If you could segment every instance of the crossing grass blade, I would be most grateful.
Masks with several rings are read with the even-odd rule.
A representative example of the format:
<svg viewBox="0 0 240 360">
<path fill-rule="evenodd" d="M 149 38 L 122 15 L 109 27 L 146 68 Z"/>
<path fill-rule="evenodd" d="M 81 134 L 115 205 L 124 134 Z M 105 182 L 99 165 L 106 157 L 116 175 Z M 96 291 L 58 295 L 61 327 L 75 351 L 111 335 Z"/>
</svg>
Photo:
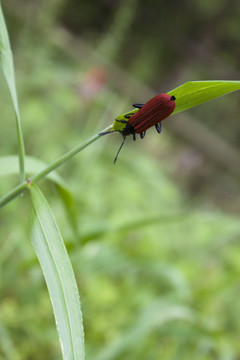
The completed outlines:
<svg viewBox="0 0 240 360">
<path fill-rule="evenodd" d="M 69 223 L 72 229 L 75 239 L 78 235 L 77 222 L 77 216 L 76 205 L 75 200 L 72 193 L 63 179 L 59 175 L 57 172 L 53 171 L 47 175 L 47 178 L 56 184 L 60 196 L 65 208 L 66 212 L 68 216 Z M 0 156 L 0 176 L 7 176 L 14 175 L 18 174 L 18 157 L 15 155 L 10 155 L 6 156 Z M 26 174 L 31 175 L 38 173 L 46 168 L 48 164 L 41 160 L 37 158 L 30 156 L 25 156 L 25 166 Z"/>
<path fill-rule="evenodd" d="M 176 106 L 174 111 L 172 115 L 183 111 L 219 97 L 224 95 L 235 91 L 240 90 L 240 81 L 189 81 L 178 87 L 168 92 L 169 95 L 174 95 L 176 98 Z"/>
<path fill-rule="evenodd" d="M 6 25 L 2 11 L 1 2 L 0 3 L 0 64 L 8 85 L 13 104 L 16 117 L 16 122 L 18 142 L 19 152 L 19 162 L 20 184 L 24 181 L 25 174 L 24 163 L 24 155 L 25 153 L 24 148 L 24 144 L 22 132 L 20 114 L 19 110 L 17 93 L 16 88 L 14 67 L 13 58 Z"/>
<path fill-rule="evenodd" d="M 64 360 L 84 360 L 84 337 L 81 311 L 78 291 L 76 282 L 71 264 L 61 235 L 58 227 L 48 204 L 44 196 L 37 186 L 32 184 L 30 189 L 33 207 L 33 211 L 30 231 L 32 242 L 43 272 L 52 303 L 58 331 Z"/>
<path fill-rule="evenodd" d="M 16 175 L 18 172 L 18 159 L 17 155 L 9 155 L 5 156 L 0 156 L 0 176 L 5 176 Z M 25 168 L 26 172 L 28 175 L 32 175 L 39 172 L 44 169 L 48 166 L 48 164 L 41 160 L 35 157 L 31 156 L 26 156 L 25 161 Z M 54 182 L 59 185 L 66 188 L 67 187 L 63 179 L 55 172 L 51 172 L 47 177 Z"/>
</svg>

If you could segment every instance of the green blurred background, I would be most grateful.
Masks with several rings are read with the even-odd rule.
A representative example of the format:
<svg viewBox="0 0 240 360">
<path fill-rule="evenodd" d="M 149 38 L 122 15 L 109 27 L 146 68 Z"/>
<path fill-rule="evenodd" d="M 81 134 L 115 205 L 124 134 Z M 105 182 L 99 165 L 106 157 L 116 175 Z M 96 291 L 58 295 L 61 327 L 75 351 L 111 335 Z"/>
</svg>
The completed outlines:
<svg viewBox="0 0 240 360">
<path fill-rule="evenodd" d="M 84 321 L 87 360 L 150 360 L 161 359 L 166 360 L 191 359 L 238 360 L 240 356 L 240 258 L 239 245 L 240 235 L 239 212 L 240 146 L 239 99 L 240 93 L 236 92 L 178 115 L 172 116 L 164 122 L 161 136 L 151 128 L 143 141 L 128 139 L 114 167 L 113 160 L 121 141 L 120 134 L 109 135 L 93 144 L 60 168 L 59 172 L 73 193 L 75 204 L 64 205 L 55 185 L 46 180 L 39 183 L 52 208 L 68 248 L 80 291 Z M 50 163 L 70 149 L 110 124 L 117 115 L 130 110 L 133 102 L 145 102 L 154 94 L 168 91 L 190 80 L 240 80 L 240 46 L 240 2 L 235 0 L 158 1 L 128 0 L 123 1 L 105 0 L 96 1 L 58 0 L 9 0 L 2 3 L 14 54 L 17 84 L 26 150 L 27 155 L 31 155 Z M 23 359 L 60 359 L 61 354 L 50 301 L 40 268 L 29 240 L 28 223 L 31 202 L 27 193 L 1 210 L 0 225 L 0 359 L 18 360 Z M 5 81 L 1 73 L 0 86 L 1 112 L 1 156 L 17 154 L 17 145 L 14 113 Z M 1 197 L 17 183 L 18 177 L 1 177 L 0 193 Z"/>
</svg>

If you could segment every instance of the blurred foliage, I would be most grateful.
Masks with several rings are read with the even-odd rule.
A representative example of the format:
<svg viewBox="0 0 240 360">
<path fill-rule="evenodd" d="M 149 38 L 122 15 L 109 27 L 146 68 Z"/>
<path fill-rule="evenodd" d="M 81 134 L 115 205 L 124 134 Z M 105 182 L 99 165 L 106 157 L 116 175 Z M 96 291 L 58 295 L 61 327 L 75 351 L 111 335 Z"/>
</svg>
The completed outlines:
<svg viewBox="0 0 240 360">
<path fill-rule="evenodd" d="M 145 139 L 134 143 L 129 138 L 117 164 L 113 167 L 113 159 L 122 138 L 117 134 L 101 139 L 60 169 L 60 173 L 71 189 L 76 202 L 71 210 L 62 204 L 56 187 L 47 180 L 39 184 L 49 201 L 67 244 L 76 275 L 82 302 L 86 342 L 86 358 L 95 360 L 108 359 L 204 359 L 235 360 L 240 356 L 238 306 L 240 264 L 239 241 L 239 178 L 207 157 L 202 150 L 174 133 L 167 125 L 181 120 L 176 115 L 163 124 L 163 132 L 159 137 L 153 130 L 149 130 Z M 119 114 L 129 110 L 132 102 L 141 102 L 148 99 L 149 86 L 157 93 L 169 90 L 188 80 L 239 79 L 240 50 L 238 29 L 239 25 L 240 3 L 234 0 L 190 1 L 114 1 L 40 0 L 36 2 L 8 0 L 3 6 L 9 30 L 15 61 L 18 90 L 26 153 L 49 163 L 88 137 L 104 128 Z M 25 194 L 0 211 L 0 359 L 59 359 L 60 351 L 50 302 L 40 269 L 29 240 L 28 230 L 29 196 Z M 239 92 L 204 105 L 191 111 L 192 121 L 198 121 L 232 146 L 239 148 Z M 1 109 L 1 155 L 11 155 L 17 152 L 14 114 L 2 74 L 0 87 Z M 1 177 L 0 191 L 2 196 L 18 182 L 17 177 Z"/>
</svg>

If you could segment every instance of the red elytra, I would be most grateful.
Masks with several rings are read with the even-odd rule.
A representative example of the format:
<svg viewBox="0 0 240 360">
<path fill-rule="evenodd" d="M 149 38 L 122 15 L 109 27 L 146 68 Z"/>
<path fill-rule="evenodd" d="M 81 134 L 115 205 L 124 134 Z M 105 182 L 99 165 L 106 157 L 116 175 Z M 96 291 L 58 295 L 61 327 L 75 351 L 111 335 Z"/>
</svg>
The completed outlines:
<svg viewBox="0 0 240 360">
<path fill-rule="evenodd" d="M 140 110 L 130 117 L 128 122 L 133 128 L 135 133 L 139 134 L 144 132 L 151 127 L 162 121 L 172 114 L 175 108 L 175 97 L 171 96 L 167 94 L 159 94 L 154 97 L 141 107 Z"/>
<path fill-rule="evenodd" d="M 121 129 L 98 133 L 102 136 L 114 132 L 119 132 L 123 135 L 123 140 L 121 145 L 114 160 L 115 165 L 119 153 L 121 149 L 124 144 L 126 136 L 132 134 L 135 141 L 136 139 L 136 134 L 139 133 L 142 139 L 145 135 L 146 130 L 155 125 L 156 129 L 160 134 L 161 130 L 161 122 L 169 116 L 171 115 L 175 108 L 175 96 L 171 96 L 167 94 L 159 94 L 152 98 L 145 104 L 133 104 L 134 107 L 138 107 L 139 109 L 135 114 L 128 113 L 123 116 L 128 120 L 120 120 L 118 119 L 114 120 L 126 125 Z"/>
</svg>

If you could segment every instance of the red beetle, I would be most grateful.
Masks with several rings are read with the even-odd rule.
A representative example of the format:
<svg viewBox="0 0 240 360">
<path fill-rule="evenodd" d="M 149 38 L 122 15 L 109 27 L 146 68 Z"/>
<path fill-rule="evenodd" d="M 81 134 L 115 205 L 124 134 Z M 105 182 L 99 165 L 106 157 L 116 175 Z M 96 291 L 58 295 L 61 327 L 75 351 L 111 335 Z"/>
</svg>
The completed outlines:
<svg viewBox="0 0 240 360">
<path fill-rule="evenodd" d="M 152 98 L 145 104 L 133 104 L 134 108 L 139 108 L 139 110 L 135 112 L 129 112 L 119 117 L 114 121 L 125 124 L 124 128 L 101 133 L 98 135 L 105 135 L 109 133 L 115 132 L 119 132 L 123 135 L 123 140 L 121 145 L 114 160 L 114 164 L 116 163 L 119 153 L 125 141 L 126 136 L 132 134 L 135 141 L 136 139 L 136 134 L 140 134 L 140 138 L 144 138 L 147 129 L 155 125 L 156 129 L 160 134 L 161 130 L 161 121 L 167 118 L 174 111 L 175 107 L 175 96 L 171 96 L 167 94 L 159 94 Z"/>
</svg>

